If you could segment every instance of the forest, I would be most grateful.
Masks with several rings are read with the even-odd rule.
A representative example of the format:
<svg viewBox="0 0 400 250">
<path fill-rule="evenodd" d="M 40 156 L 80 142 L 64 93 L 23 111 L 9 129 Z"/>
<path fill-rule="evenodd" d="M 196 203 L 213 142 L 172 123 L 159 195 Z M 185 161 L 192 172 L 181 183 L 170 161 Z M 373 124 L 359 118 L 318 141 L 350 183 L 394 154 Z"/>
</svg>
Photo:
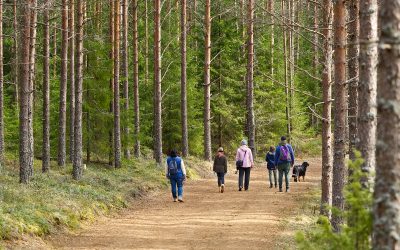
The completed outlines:
<svg viewBox="0 0 400 250">
<path fill-rule="evenodd" d="M 127 193 L 123 175 L 149 178 L 142 182 L 154 189 L 166 184 L 160 176 L 169 150 L 175 149 L 191 165 L 208 165 L 219 147 L 224 147 L 226 154 L 233 159 L 241 140 L 245 138 L 257 162 L 263 164 L 265 153 L 285 135 L 301 159 L 315 157 L 319 159 L 319 220 L 313 228 L 328 225 L 320 234 L 311 232 L 303 237 L 326 249 L 335 249 L 330 241 L 346 242 L 335 246 L 344 249 L 400 249 L 400 168 L 399 159 L 400 111 L 399 66 L 400 2 L 391 0 L 351 0 L 341 1 L 319 0 L 15 0 L 0 0 L 0 239 L 12 240 L 24 234 L 43 235 L 50 234 L 55 223 L 72 229 L 83 214 L 65 215 L 64 219 L 51 215 L 31 217 L 25 214 L 40 212 L 37 207 L 23 207 L 42 189 L 69 193 L 97 204 L 89 217 L 95 216 L 97 210 L 129 206 L 120 196 Z M 86 185 L 102 189 L 101 193 L 89 195 Z M 42 209 L 44 211 L 74 211 L 72 204 L 65 210 L 55 207 Z M 319 248 L 300 242 L 304 249 Z M 137 189 L 146 189 L 137 180 Z M 13 196 L 21 198 L 14 205 Z"/>
</svg>

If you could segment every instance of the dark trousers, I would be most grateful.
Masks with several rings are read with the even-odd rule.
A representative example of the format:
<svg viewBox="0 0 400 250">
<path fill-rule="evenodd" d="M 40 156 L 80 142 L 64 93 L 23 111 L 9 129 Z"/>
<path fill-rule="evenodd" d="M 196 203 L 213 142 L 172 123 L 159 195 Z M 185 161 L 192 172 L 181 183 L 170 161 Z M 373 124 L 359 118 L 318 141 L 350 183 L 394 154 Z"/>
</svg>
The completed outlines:
<svg viewBox="0 0 400 250">
<path fill-rule="evenodd" d="M 241 168 L 243 167 L 239 168 L 239 188 L 243 188 L 243 176 L 244 178 L 244 188 L 246 191 L 249 187 L 250 175 L 251 168 Z"/>
<path fill-rule="evenodd" d="M 217 173 L 218 181 L 218 186 L 224 185 L 224 179 L 225 173 Z"/>
</svg>

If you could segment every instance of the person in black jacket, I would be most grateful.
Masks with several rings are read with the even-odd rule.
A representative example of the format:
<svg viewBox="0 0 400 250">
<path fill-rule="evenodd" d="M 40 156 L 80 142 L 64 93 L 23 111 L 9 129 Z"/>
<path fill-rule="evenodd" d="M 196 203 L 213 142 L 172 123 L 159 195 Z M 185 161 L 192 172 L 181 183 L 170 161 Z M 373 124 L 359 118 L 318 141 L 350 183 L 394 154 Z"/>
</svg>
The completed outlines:
<svg viewBox="0 0 400 250">
<path fill-rule="evenodd" d="M 273 174 L 274 180 L 275 188 L 277 188 L 277 169 L 275 163 L 275 148 L 274 146 L 270 146 L 270 148 L 266 155 L 266 157 L 265 159 L 267 163 L 267 167 L 269 174 L 270 188 L 274 187 L 273 186 L 273 182 L 272 177 Z"/>
<path fill-rule="evenodd" d="M 218 152 L 214 159 L 213 170 L 217 175 L 218 176 L 218 180 L 219 192 L 222 193 L 224 192 L 224 177 L 227 172 L 227 159 L 225 155 L 224 154 L 224 150 L 221 146 L 218 150 Z"/>
</svg>

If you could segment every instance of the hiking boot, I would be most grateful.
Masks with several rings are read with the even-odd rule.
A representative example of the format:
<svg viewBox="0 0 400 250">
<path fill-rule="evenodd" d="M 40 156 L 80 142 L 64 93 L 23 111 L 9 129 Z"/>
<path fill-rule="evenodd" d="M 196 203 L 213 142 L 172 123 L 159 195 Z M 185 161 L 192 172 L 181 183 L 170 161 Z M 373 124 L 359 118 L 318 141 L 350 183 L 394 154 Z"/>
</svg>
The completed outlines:
<svg viewBox="0 0 400 250">
<path fill-rule="evenodd" d="M 273 186 L 274 185 L 270 184 L 269 188 L 273 188 Z"/>
<path fill-rule="evenodd" d="M 238 191 L 242 191 L 242 186 L 241 188 L 240 186 Z"/>
<path fill-rule="evenodd" d="M 282 188 L 279 188 L 279 192 L 283 192 Z"/>
<path fill-rule="evenodd" d="M 222 193 L 222 188 L 223 187 L 219 186 L 219 193 Z"/>
<path fill-rule="evenodd" d="M 277 188 L 277 184 L 275 184 L 275 188 Z"/>
<path fill-rule="evenodd" d="M 221 187 L 221 193 L 224 193 L 224 184 L 222 184 Z"/>
<path fill-rule="evenodd" d="M 290 192 L 289 188 L 287 188 L 286 191 L 287 193 Z"/>
<path fill-rule="evenodd" d="M 178 199 L 179 202 L 184 202 L 182 196 L 179 196 Z"/>
<path fill-rule="evenodd" d="M 177 198 L 173 198 L 173 202 L 177 202 Z"/>
</svg>

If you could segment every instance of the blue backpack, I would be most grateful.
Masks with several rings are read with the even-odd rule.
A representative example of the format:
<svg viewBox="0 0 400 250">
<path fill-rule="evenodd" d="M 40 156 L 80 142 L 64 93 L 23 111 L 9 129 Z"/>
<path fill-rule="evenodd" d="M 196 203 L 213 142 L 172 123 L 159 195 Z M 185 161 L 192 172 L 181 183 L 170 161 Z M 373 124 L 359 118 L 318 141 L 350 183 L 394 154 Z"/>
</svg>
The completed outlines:
<svg viewBox="0 0 400 250">
<path fill-rule="evenodd" d="M 178 163 L 176 159 L 177 158 L 171 158 L 169 162 L 168 163 L 168 174 L 169 176 L 173 176 L 177 174 L 180 169 L 178 167 Z"/>
</svg>

